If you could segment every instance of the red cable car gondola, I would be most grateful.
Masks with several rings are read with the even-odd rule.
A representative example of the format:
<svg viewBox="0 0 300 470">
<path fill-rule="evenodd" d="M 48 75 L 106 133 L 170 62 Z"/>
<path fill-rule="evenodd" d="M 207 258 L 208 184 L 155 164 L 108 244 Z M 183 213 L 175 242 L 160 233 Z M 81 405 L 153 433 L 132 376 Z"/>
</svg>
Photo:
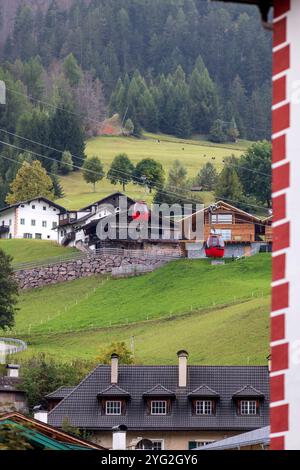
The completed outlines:
<svg viewBox="0 0 300 470">
<path fill-rule="evenodd" d="M 224 257 L 225 249 L 225 244 L 223 239 L 221 235 L 219 235 L 214 232 L 212 232 L 209 237 L 205 244 L 205 249 L 206 257 L 211 258 L 222 258 Z"/>
<path fill-rule="evenodd" d="M 142 221 L 148 221 L 149 217 L 149 211 L 147 205 L 144 201 L 139 201 L 134 204 L 132 212 L 132 216 L 133 220 Z"/>
</svg>

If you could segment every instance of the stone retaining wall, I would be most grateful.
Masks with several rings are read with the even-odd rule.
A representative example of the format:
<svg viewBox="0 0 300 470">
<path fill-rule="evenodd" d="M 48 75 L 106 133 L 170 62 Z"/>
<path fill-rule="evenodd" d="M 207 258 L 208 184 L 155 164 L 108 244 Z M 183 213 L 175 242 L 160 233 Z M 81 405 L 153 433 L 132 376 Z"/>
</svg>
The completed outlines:
<svg viewBox="0 0 300 470">
<path fill-rule="evenodd" d="M 89 257 L 79 260 L 70 261 L 54 265 L 38 267 L 28 270 L 24 270 L 15 272 L 15 277 L 19 285 L 20 289 L 31 289 L 73 280 L 84 277 L 88 277 L 97 274 L 106 274 L 111 273 L 113 268 L 131 265 L 138 265 L 156 268 L 169 261 L 161 258 L 150 258 L 145 256 L 135 257 L 124 257 L 116 255 L 102 255 L 95 257 Z"/>
</svg>

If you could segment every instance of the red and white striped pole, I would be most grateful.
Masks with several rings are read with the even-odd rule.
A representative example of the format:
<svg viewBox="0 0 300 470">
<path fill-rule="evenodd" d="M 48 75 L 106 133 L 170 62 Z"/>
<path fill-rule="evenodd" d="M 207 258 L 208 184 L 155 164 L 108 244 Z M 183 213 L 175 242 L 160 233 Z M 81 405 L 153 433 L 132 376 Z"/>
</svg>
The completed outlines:
<svg viewBox="0 0 300 470">
<path fill-rule="evenodd" d="M 271 449 L 276 450 L 293 450 L 300 449 L 300 0 L 274 0 L 273 84 L 273 262 L 272 304 L 271 325 L 271 346 L 272 356 L 271 379 Z"/>
</svg>

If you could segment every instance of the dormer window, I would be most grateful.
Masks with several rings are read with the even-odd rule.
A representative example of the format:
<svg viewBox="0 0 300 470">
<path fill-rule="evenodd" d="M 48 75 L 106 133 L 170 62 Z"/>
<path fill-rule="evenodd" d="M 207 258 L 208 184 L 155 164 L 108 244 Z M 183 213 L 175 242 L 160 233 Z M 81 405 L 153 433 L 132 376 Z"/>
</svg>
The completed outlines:
<svg viewBox="0 0 300 470">
<path fill-rule="evenodd" d="M 214 406 L 213 405 L 213 400 L 196 400 L 195 403 L 195 414 L 198 415 L 210 415 L 214 414 L 213 411 Z"/>
<path fill-rule="evenodd" d="M 105 402 L 105 414 L 108 415 L 121 415 L 122 413 L 122 403 L 121 401 L 109 400 Z"/>
<path fill-rule="evenodd" d="M 239 403 L 239 405 L 240 415 L 244 416 L 249 415 L 257 415 L 258 413 L 258 401 L 256 400 L 241 400 Z"/>
<path fill-rule="evenodd" d="M 167 413 L 168 406 L 167 405 L 167 401 L 165 400 L 154 400 L 152 401 L 151 402 L 151 415 L 166 415 Z"/>
</svg>

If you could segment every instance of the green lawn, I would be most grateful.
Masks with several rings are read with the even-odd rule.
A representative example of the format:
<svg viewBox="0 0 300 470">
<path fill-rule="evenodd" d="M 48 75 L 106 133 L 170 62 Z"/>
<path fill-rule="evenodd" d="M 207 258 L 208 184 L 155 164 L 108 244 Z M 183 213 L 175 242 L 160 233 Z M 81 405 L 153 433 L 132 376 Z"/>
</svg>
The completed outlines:
<svg viewBox="0 0 300 470">
<path fill-rule="evenodd" d="M 252 258 L 228 263 L 223 266 L 211 266 L 207 260 L 182 260 L 173 262 L 149 274 L 135 278 L 115 280 L 109 278 L 93 277 L 24 292 L 20 295 L 19 310 L 16 316 L 16 334 L 52 332 L 56 333 L 114 326 L 142 322 L 152 319 L 166 318 L 223 305 L 228 305 L 258 296 L 269 295 L 269 289 L 271 266 L 269 255 L 258 255 Z"/>
<path fill-rule="evenodd" d="M 163 135 L 145 134 L 143 139 L 120 137 L 97 137 L 89 140 L 86 145 L 86 153 L 88 157 L 95 155 L 101 159 L 107 172 L 114 157 L 119 153 L 125 152 L 135 164 L 143 158 L 153 158 L 161 163 L 167 173 L 173 162 L 178 159 L 187 167 L 189 177 L 196 176 L 200 168 L 208 161 L 213 162 L 218 170 L 222 169 L 224 157 L 233 154 L 240 156 L 251 143 L 244 140 L 236 144 L 229 144 L 219 145 L 197 139 L 183 140 L 169 136 Z M 83 179 L 80 171 L 65 177 L 60 177 L 64 188 L 65 197 L 57 202 L 71 209 L 78 209 L 113 192 L 122 189 L 119 185 L 113 186 L 105 179 L 97 184 L 96 193 L 92 193 L 92 185 L 88 185 Z M 136 199 L 145 199 L 151 204 L 152 196 L 145 193 L 144 189 L 131 183 L 127 188 L 127 194 Z M 212 202 L 212 193 L 203 193 L 202 196 L 205 203 Z"/>
<path fill-rule="evenodd" d="M 153 364 L 176 364 L 176 352 L 180 349 L 187 349 L 190 354 L 189 363 L 216 365 L 259 365 L 266 364 L 266 358 L 269 353 L 269 322 L 270 296 L 266 297 L 252 300 L 229 307 L 207 311 L 203 313 L 196 313 L 186 317 L 168 320 L 162 320 L 124 327 L 116 327 L 105 330 L 85 331 L 74 333 L 36 335 L 22 338 L 29 342 L 29 349 L 22 355 L 26 357 L 39 352 L 46 353 L 67 361 L 77 358 L 94 360 L 99 353 L 100 348 L 114 341 L 125 341 L 129 347 L 134 336 L 135 354 L 136 363 Z"/>
<path fill-rule="evenodd" d="M 41 240 L 35 240 L 14 239 L 10 240 L 0 240 L 0 248 L 13 257 L 13 263 L 19 263 L 28 262 L 46 259 L 59 256 L 64 256 L 73 252 L 77 252 L 76 249 L 69 248 L 65 248 L 59 245 L 54 242 L 45 241 Z"/>
</svg>

